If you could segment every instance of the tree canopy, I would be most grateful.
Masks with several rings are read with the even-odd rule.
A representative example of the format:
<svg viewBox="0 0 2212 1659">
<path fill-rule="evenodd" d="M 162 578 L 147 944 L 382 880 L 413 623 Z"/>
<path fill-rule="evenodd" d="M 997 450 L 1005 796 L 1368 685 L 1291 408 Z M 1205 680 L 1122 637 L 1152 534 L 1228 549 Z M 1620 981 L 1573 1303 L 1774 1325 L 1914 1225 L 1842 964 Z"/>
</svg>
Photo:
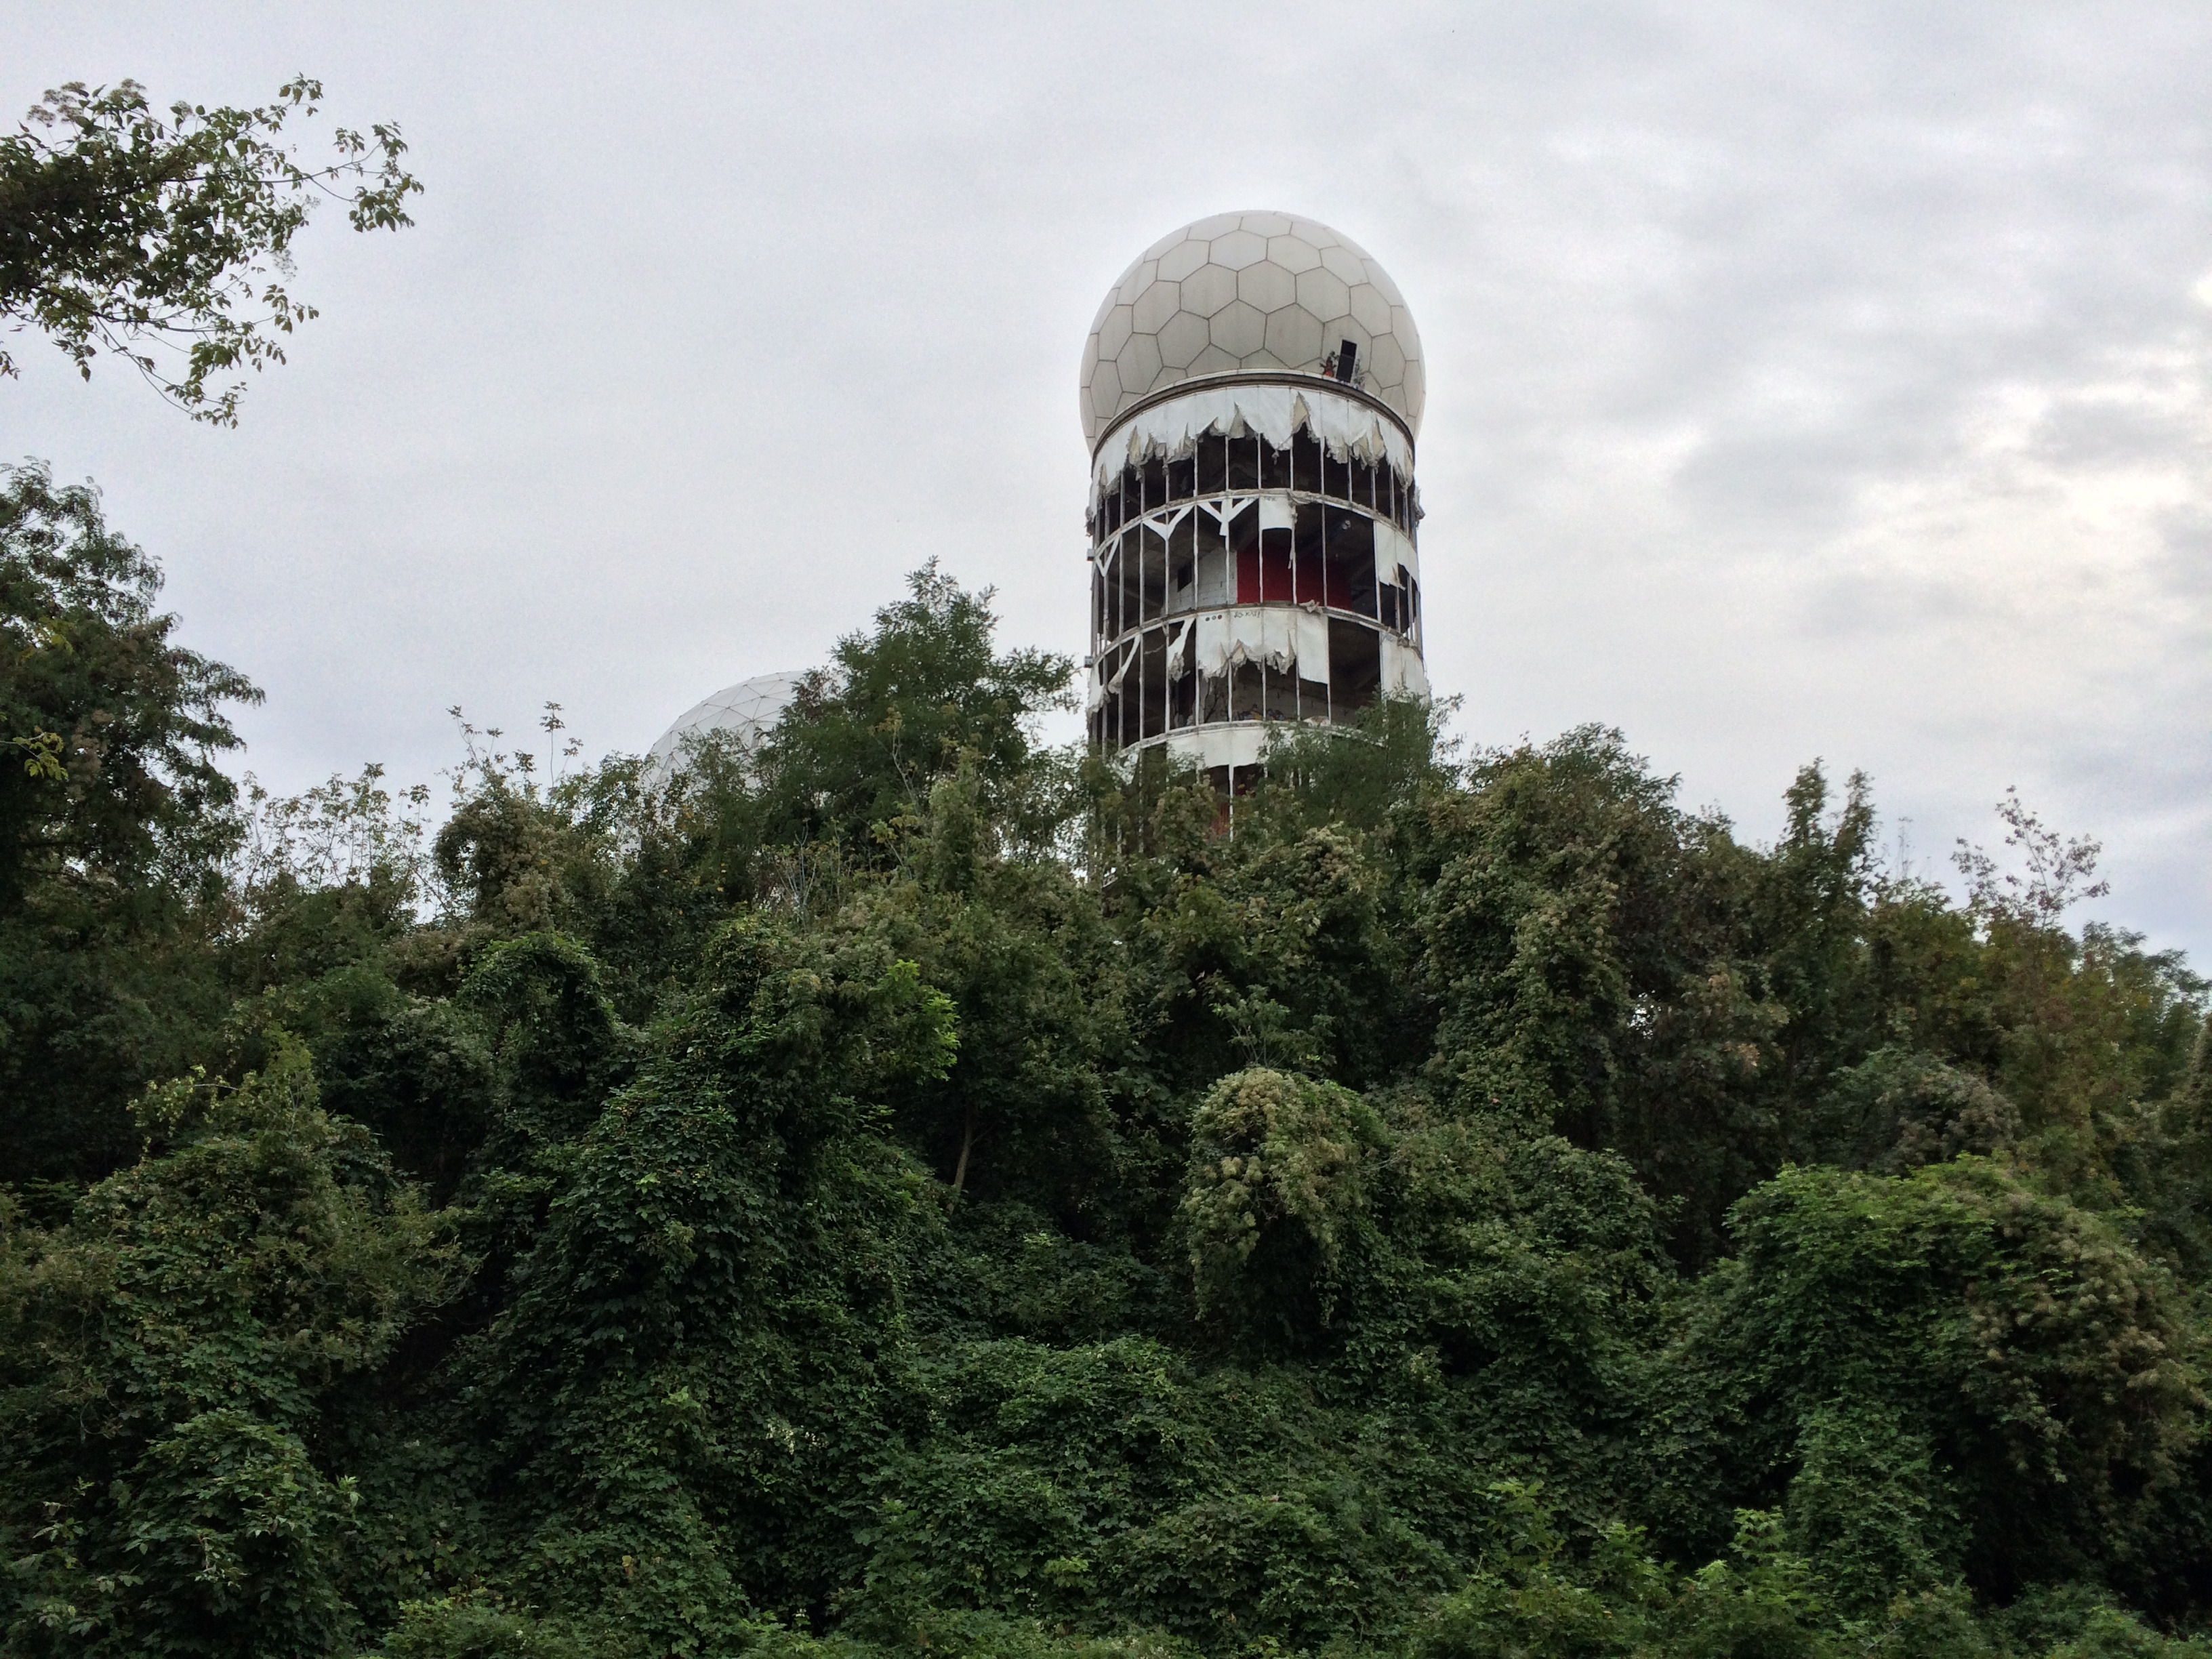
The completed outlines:
<svg viewBox="0 0 2212 1659">
<path fill-rule="evenodd" d="M 96 501 L 24 471 L 9 495 L 12 881 L 4 1034 L 9 1168 L 0 1273 L 0 1530 L 10 1651 L 428 1655 L 805 1653 L 1709 1656 L 2197 1654 L 2208 1612 L 2206 986 L 2177 957 L 2066 917 L 2095 856 L 2008 801 L 2008 848 L 1962 851 L 1963 898 L 1880 863 L 1871 787 L 1805 768 L 1771 846 L 1697 812 L 1609 730 L 1462 755 L 1418 705 L 1383 705 L 1362 732 L 1285 739 L 1232 817 L 1202 782 L 1039 746 L 1066 664 L 998 645 L 988 601 L 932 567 L 849 638 L 757 750 L 702 745 L 672 779 L 621 756 L 553 780 L 475 737 L 443 825 L 374 769 L 285 801 L 221 781 L 241 677 L 175 646 L 152 562 L 100 522 Z"/>
</svg>

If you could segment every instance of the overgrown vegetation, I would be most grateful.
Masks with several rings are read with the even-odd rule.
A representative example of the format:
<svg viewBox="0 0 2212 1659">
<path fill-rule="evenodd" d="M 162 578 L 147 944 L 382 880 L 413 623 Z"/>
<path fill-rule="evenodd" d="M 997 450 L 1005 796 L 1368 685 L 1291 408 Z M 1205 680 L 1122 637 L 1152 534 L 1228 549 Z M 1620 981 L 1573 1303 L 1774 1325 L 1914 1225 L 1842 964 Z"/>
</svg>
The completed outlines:
<svg viewBox="0 0 2212 1659">
<path fill-rule="evenodd" d="M 1068 665 L 995 646 L 988 602 L 932 568 L 840 650 L 757 755 L 708 748 L 665 787 L 623 757 L 550 781 L 520 757 L 472 747 L 443 823 L 373 769 L 289 801 L 234 789 L 220 769 L 246 680 L 174 645 L 151 561 L 104 526 L 96 498 L 25 470 L 0 498 L 0 1547 L 11 1654 L 766 1654 L 1626 1656 L 2142 1656 L 2208 1652 L 2208 1111 L 2205 986 L 2176 958 L 2066 915 L 2094 860 L 2008 802 L 2007 854 L 1963 855 L 1966 900 L 1880 864 L 1867 785 L 1801 773 L 1775 845 L 1748 846 L 1601 729 L 1461 758 L 1418 707 L 1385 706 L 1358 737 L 1295 740 L 1237 810 L 1151 764 L 1127 776 L 1033 740 Z"/>
</svg>

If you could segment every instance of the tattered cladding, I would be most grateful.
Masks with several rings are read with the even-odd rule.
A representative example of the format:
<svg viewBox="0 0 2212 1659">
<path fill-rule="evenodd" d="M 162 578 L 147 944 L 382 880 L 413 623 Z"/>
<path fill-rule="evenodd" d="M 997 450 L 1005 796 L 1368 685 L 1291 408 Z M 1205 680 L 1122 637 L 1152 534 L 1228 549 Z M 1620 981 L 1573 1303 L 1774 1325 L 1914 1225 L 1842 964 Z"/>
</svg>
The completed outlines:
<svg viewBox="0 0 2212 1659">
<path fill-rule="evenodd" d="M 1088 698 L 1092 741 L 1106 750 L 1159 739 L 1206 766 L 1248 766 L 1257 757 L 1257 723 L 1273 720 L 1343 721 L 1383 694 L 1425 696 L 1417 537 L 1420 510 L 1410 469 L 1411 445 L 1342 441 L 1353 428 L 1340 412 L 1319 415 L 1334 396 L 1316 387 L 1296 398 L 1297 424 L 1267 432 L 1233 417 L 1226 433 L 1175 410 L 1146 422 L 1190 434 L 1176 444 L 1109 441 L 1101 450 L 1130 458 L 1096 480 L 1091 512 L 1093 665 Z M 1249 722 L 1250 742 L 1199 741 L 1207 727 L 1233 730 Z"/>
<path fill-rule="evenodd" d="M 1085 346 L 1081 373 L 1080 411 L 1087 440 L 1094 443 L 1123 412 L 1153 392 L 1188 379 L 1242 372 L 1322 373 L 1351 349 L 1352 382 L 1380 399 L 1417 435 L 1426 389 L 1419 338 L 1404 298 L 1378 262 L 1341 234 L 1310 220 L 1274 212 L 1243 212 L 1204 219 L 1163 237 L 1134 262 L 1107 295 Z"/>
</svg>

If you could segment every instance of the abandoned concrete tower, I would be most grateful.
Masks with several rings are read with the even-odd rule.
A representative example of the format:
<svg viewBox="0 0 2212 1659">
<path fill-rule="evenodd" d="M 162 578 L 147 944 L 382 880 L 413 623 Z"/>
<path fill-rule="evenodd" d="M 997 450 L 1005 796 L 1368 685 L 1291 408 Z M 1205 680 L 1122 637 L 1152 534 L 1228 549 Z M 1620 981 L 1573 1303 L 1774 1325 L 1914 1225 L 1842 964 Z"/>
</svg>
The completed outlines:
<svg viewBox="0 0 2212 1659">
<path fill-rule="evenodd" d="M 1158 746 L 1234 791 L 1259 761 L 1270 721 L 1346 722 L 1382 695 L 1425 696 L 1414 453 L 1425 390 L 1419 337 L 1401 295 L 1376 260 L 1337 232 L 1292 215 L 1248 211 L 1205 219 L 1163 237 L 1134 262 L 1105 298 L 1084 350 L 1080 410 L 1093 456 L 1089 513 L 1092 647 L 1088 701 L 1091 741 L 1103 752 Z"/>
</svg>

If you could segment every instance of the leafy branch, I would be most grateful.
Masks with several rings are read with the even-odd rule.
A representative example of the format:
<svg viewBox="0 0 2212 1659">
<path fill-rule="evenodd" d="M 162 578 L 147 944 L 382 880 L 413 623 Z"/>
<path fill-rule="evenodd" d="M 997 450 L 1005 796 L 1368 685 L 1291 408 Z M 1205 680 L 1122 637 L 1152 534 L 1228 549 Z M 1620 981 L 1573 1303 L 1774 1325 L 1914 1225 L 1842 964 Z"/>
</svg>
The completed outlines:
<svg viewBox="0 0 2212 1659">
<path fill-rule="evenodd" d="M 249 110 L 177 103 L 161 115 L 133 80 L 92 89 L 77 82 L 48 91 L 13 135 L 0 137 L 0 316 L 47 334 L 88 380 L 93 360 L 103 349 L 128 360 L 162 396 L 200 421 L 234 426 L 243 383 L 214 384 L 228 370 L 284 362 L 283 339 L 318 312 L 290 294 L 293 240 L 323 199 L 343 200 L 356 230 L 396 229 L 410 224 L 404 201 L 422 187 L 401 163 L 407 149 L 395 124 L 335 131 L 336 159 L 319 167 L 303 162 L 282 139 L 288 119 L 314 117 L 324 96 L 320 82 L 299 75 L 280 88 L 274 101 Z M 14 357 L 0 348 L 0 377 L 19 373 Z M 164 365 L 151 347 L 177 353 Z"/>
</svg>

